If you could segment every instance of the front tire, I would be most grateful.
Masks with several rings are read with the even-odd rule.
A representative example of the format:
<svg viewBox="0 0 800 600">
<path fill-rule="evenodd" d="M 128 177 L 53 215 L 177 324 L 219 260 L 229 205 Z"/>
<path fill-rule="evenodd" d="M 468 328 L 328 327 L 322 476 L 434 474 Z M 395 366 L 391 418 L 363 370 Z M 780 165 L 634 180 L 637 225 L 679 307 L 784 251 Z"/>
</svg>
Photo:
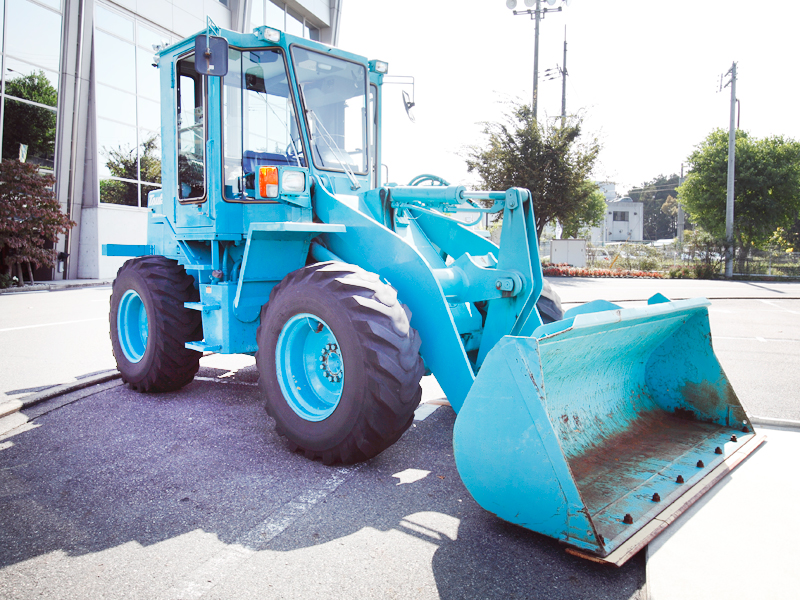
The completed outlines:
<svg viewBox="0 0 800 600">
<path fill-rule="evenodd" d="M 166 392 L 176 390 L 191 382 L 199 368 L 200 352 L 187 349 L 184 343 L 203 339 L 200 312 L 184 308 L 184 302 L 199 301 L 199 292 L 195 288 L 193 279 L 177 261 L 161 256 L 148 256 L 130 259 L 121 267 L 113 284 L 109 317 L 112 348 L 122 379 L 134 389 L 141 392 Z"/>
<path fill-rule="evenodd" d="M 413 414 L 421 399 L 420 380 L 425 370 L 419 352 L 420 340 L 416 331 L 410 327 L 410 313 L 398 302 L 396 291 L 377 276 L 353 265 L 330 262 L 316 264 L 290 273 L 271 293 L 270 300 L 262 309 L 256 359 L 267 412 L 275 419 L 277 432 L 287 437 L 291 448 L 303 451 L 308 458 L 320 458 L 325 464 L 358 462 L 374 457 L 394 443 L 413 422 Z"/>
</svg>

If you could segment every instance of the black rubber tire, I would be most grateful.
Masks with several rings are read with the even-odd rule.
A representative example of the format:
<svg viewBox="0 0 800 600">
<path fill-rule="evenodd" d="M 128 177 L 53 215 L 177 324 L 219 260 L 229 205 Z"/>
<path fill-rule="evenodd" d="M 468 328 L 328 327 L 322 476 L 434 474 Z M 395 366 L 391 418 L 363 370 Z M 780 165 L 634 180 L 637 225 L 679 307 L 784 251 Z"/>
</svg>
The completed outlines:
<svg viewBox="0 0 800 600">
<path fill-rule="evenodd" d="M 258 334 L 257 365 L 268 414 L 275 419 L 277 432 L 286 437 L 292 450 L 303 451 L 309 459 L 319 458 L 326 464 L 359 462 L 374 457 L 397 441 L 413 421 L 413 414 L 421 399 L 420 379 L 424 373 L 424 365 L 419 353 L 420 341 L 418 333 L 410 325 L 410 311 L 398 302 L 396 291 L 374 274 L 355 266 L 339 262 L 327 262 L 314 264 L 290 273 L 272 290 L 269 301 L 262 309 Z M 278 382 L 275 351 L 280 333 L 289 319 L 302 312 L 314 315 L 326 322 L 340 344 L 345 373 L 341 398 L 333 413 L 323 420 L 315 422 L 304 419 L 294 412 L 284 397 Z"/>
<path fill-rule="evenodd" d="M 122 378 L 132 389 L 142 392 L 165 392 L 177 390 L 192 381 L 199 368 L 199 360 L 203 353 L 185 348 L 185 342 L 203 340 L 202 321 L 199 311 L 184 308 L 184 302 L 199 301 L 199 293 L 194 284 L 194 280 L 177 261 L 161 256 L 148 256 L 127 260 L 119 270 L 113 285 L 109 314 L 112 349 Z M 127 290 L 133 290 L 139 295 L 146 310 L 148 319 L 148 332 L 146 348 L 142 357 L 138 362 L 131 362 L 124 354 L 119 339 L 117 319 L 120 301 Z"/>
<path fill-rule="evenodd" d="M 560 297 L 547 280 L 543 278 L 543 289 L 537 304 L 538 310 L 544 324 L 562 320 L 564 312 L 561 303 Z"/>
</svg>

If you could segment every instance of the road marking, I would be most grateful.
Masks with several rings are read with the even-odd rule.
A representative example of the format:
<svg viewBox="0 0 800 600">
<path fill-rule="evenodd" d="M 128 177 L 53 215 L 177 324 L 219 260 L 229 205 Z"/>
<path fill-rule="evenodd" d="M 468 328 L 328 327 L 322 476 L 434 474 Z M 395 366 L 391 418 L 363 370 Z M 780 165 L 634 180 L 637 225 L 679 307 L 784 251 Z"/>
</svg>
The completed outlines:
<svg viewBox="0 0 800 600">
<path fill-rule="evenodd" d="M 231 545 L 227 545 L 197 568 L 184 579 L 166 592 L 161 598 L 172 600 L 184 600 L 202 597 L 224 578 L 235 572 L 241 563 L 260 550 L 264 550 L 271 541 L 287 529 L 314 506 L 326 498 L 363 466 L 363 463 L 354 466 L 334 468 L 329 476 L 320 486 L 306 490 L 282 506 L 268 518 L 240 536 Z"/>
<path fill-rule="evenodd" d="M 194 380 L 204 381 L 211 382 L 228 385 L 229 384 L 234 384 L 250 386 L 258 387 L 258 383 L 238 381 L 231 381 L 223 380 L 216 378 L 200 376 L 195 376 Z"/>
<path fill-rule="evenodd" d="M 32 325 L 0 329 L 0 333 L 4 332 L 36 328 L 69 324 L 89 322 L 98 321 L 102 321 L 107 320 L 107 317 L 102 317 L 100 318 L 96 318 L 76 320 L 67 321 Z"/>
<path fill-rule="evenodd" d="M 414 421 L 422 421 L 435 411 L 439 406 L 432 404 L 424 403 L 419 405 L 414 414 Z"/>
<path fill-rule="evenodd" d="M 787 309 L 772 301 L 761 299 L 760 301 L 766 304 L 774 307 L 779 309 L 779 310 L 793 314 L 800 314 L 800 311 L 796 311 Z"/>
<path fill-rule="evenodd" d="M 713 336 L 713 340 L 724 340 L 747 341 L 751 341 L 755 339 L 760 342 L 800 342 L 800 340 L 796 339 L 786 338 L 765 338 L 756 336 L 754 337 L 741 337 L 719 336 Z"/>
</svg>

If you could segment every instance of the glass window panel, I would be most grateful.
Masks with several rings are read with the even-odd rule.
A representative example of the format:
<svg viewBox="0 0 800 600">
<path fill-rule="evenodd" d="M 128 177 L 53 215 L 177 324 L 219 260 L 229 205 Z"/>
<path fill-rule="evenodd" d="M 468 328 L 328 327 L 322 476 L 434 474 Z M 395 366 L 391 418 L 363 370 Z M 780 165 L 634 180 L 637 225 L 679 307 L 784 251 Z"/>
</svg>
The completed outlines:
<svg viewBox="0 0 800 600">
<path fill-rule="evenodd" d="M 138 94 L 156 100 L 160 100 L 160 92 L 159 69 L 152 65 L 154 52 L 149 52 L 141 48 L 136 48 L 137 60 L 137 88 Z"/>
<path fill-rule="evenodd" d="M 136 92 L 135 54 L 133 45 L 101 31 L 95 31 L 95 64 L 97 81 L 111 85 L 119 89 L 134 93 Z"/>
<path fill-rule="evenodd" d="M 130 93 L 124 92 L 99 83 L 96 86 L 96 110 L 98 116 L 111 119 L 132 125 L 136 125 L 136 96 Z"/>
<path fill-rule="evenodd" d="M 35 65 L 44 67 L 53 71 L 59 71 L 59 62 L 61 42 L 61 15 L 26 0 L 7 0 L 6 29 L 5 49 L 6 53 Z"/>
<path fill-rule="evenodd" d="M 264 0 L 252 0 L 249 2 L 250 6 L 250 12 L 251 30 L 256 28 L 265 24 L 269 25 L 271 24 L 265 21 L 264 14 Z M 271 25 L 271 26 L 275 27 L 275 25 Z"/>
<path fill-rule="evenodd" d="M 158 131 L 160 130 L 160 103 L 140 97 L 138 99 L 138 125 L 149 130 Z"/>
<path fill-rule="evenodd" d="M 377 147 L 376 143 L 378 128 L 378 119 L 377 86 L 370 83 L 368 98 L 368 112 L 371 120 L 369 130 L 369 161 L 370 171 L 372 175 L 373 182 L 373 186 L 377 187 L 378 179 L 378 174 L 379 168 L 377 164 Z"/>
<path fill-rule="evenodd" d="M 61 12 L 61 0 L 38 0 L 40 4 L 41 3 Z"/>
<path fill-rule="evenodd" d="M 140 180 L 161 184 L 161 141 L 160 134 L 156 131 L 150 131 L 141 129 L 139 133 L 140 147 Z"/>
<path fill-rule="evenodd" d="M 95 5 L 95 26 L 106 31 L 130 41 L 133 41 L 134 29 L 134 25 L 133 21 L 121 15 L 106 8 L 100 4 Z"/>
<path fill-rule="evenodd" d="M 0 0 L 0 15 L 6 16 L 5 15 L 5 0 Z M 4 27 L 0 26 L 0 49 L 2 49 L 3 33 Z"/>
<path fill-rule="evenodd" d="M 138 192 L 138 184 L 130 182 L 122 181 L 111 179 L 101 179 L 99 183 L 100 191 L 100 202 L 135 207 L 139 205 Z"/>
<path fill-rule="evenodd" d="M 4 121 L 2 147 L 2 157 L 12 159 L 26 158 L 26 162 L 37 164 L 50 169 L 54 167 L 54 153 L 56 126 L 56 112 L 50 109 L 36 106 L 23 102 L 7 98 L 4 102 Z"/>
<path fill-rule="evenodd" d="M 255 173 L 258 166 L 271 165 L 307 166 L 288 83 L 283 56 L 280 52 L 269 50 L 246 52 L 231 49 L 229 56 L 229 70 L 223 81 L 223 111 L 225 179 L 225 194 L 227 198 L 236 199 L 255 198 Z"/>
<path fill-rule="evenodd" d="M 4 62 L 6 94 L 55 107 L 57 106 L 57 98 L 58 74 L 54 72 L 45 70 L 7 57 Z"/>
<path fill-rule="evenodd" d="M 275 3 L 269 0 L 267 0 L 266 7 L 265 24 L 271 27 L 279 29 L 283 31 L 285 27 L 285 22 L 284 7 L 283 3 Z"/>
<path fill-rule="evenodd" d="M 128 179 L 136 180 L 138 171 L 137 160 L 137 140 L 135 127 L 125 125 L 104 119 L 98 118 L 97 123 L 98 169 L 101 177 L 122 177 Z"/>
<path fill-rule="evenodd" d="M 305 29 L 306 33 L 305 38 L 315 41 L 320 41 L 319 33 L 319 29 L 310 26 L 306 23 Z"/>
<path fill-rule="evenodd" d="M 191 55 L 179 61 L 177 66 L 178 80 L 177 92 L 178 96 L 178 112 L 177 116 L 178 132 L 178 170 L 179 198 L 184 199 L 201 198 L 205 197 L 205 125 L 203 83 L 203 78 L 195 71 L 194 56 Z"/>
<path fill-rule="evenodd" d="M 311 133 L 311 150 L 316 166 L 326 169 L 346 171 L 350 169 L 360 173 L 367 173 L 366 69 L 361 65 L 331 56 L 294 46 L 292 50 L 297 78 L 305 106 L 308 129 Z"/>
<path fill-rule="evenodd" d="M 162 44 L 170 41 L 170 37 L 166 34 L 154 30 L 144 26 L 140 23 L 137 23 L 137 44 L 151 53 L 149 58 L 152 58 L 152 54 L 155 52 L 153 46 Z"/>
<path fill-rule="evenodd" d="M 140 184 L 141 191 L 140 202 L 141 202 L 140 206 L 145 208 L 148 207 L 148 196 L 149 192 L 160 189 L 160 186 L 157 186 L 145 184 Z"/>
<path fill-rule="evenodd" d="M 287 9 L 286 14 L 286 33 L 297 36 L 303 37 L 304 33 L 303 18 Z"/>
</svg>

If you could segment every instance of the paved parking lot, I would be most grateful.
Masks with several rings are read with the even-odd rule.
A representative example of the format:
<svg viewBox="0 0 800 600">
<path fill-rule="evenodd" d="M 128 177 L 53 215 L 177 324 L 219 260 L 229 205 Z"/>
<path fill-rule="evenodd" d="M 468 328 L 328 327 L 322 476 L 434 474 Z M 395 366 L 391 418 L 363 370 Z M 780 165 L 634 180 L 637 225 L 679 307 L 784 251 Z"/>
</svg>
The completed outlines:
<svg viewBox="0 0 800 600">
<path fill-rule="evenodd" d="M 395 446 L 362 466 L 330 468 L 291 452 L 274 432 L 246 367 L 226 384 L 200 379 L 176 394 L 140 395 L 118 385 L 93 394 L 90 388 L 73 395 L 82 398 L 60 408 L 54 407 L 70 398 L 54 399 L 31 410 L 29 429 L 0 442 L 0 522 L 0 597 L 5 598 L 504 598 L 639 598 L 644 581 L 643 552 L 619 570 L 568 556 L 556 542 L 499 520 L 476 505 L 464 488 L 453 463 L 451 443 L 454 412 L 442 406 L 414 425 Z M 205 369 L 201 378 L 224 374 L 223 370 Z"/>
<path fill-rule="evenodd" d="M 462 485 L 452 458 L 452 428 L 455 416 L 450 407 L 431 405 L 396 445 L 369 462 L 352 467 L 329 468 L 290 452 L 261 406 L 251 357 L 205 356 L 196 381 L 175 394 L 139 395 L 114 381 L 61 396 L 23 411 L 31 421 L 0 439 L 0 598 L 582 598 L 644 599 L 647 593 L 644 551 L 619 570 L 571 557 L 554 541 L 501 521 L 477 506 Z M 709 296 L 715 349 L 741 400 L 753 415 L 800 421 L 800 285 L 686 281 L 553 279 L 567 306 L 600 297 L 634 306 L 658 290 L 672 298 Z M 42 386 L 81 378 L 109 359 L 107 333 L 103 333 L 108 288 L 0 298 L 0 355 L 4 393 L 16 398 Z M 434 381 L 425 378 L 427 400 L 441 398 Z M 700 540 L 716 552 L 713 540 Z"/>
</svg>

